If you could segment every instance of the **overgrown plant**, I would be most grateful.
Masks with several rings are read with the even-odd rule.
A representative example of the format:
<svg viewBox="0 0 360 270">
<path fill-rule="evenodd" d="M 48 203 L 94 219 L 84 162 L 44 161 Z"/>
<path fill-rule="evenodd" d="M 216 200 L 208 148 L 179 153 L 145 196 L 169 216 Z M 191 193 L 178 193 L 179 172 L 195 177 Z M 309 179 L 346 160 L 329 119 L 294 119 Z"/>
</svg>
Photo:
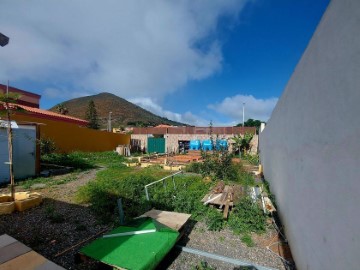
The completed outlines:
<svg viewBox="0 0 360 270">
<path fill-rule="evenodd" d="M 234 232 L 241 233 L 247 233 L 251 232 L 260 233 L 265 232 L 266 218 L 258 205 L 252 201 L 250 197 L 243 197 L 233 210 L 229 218 L 228 224 L 230 228 L 234 230 Z"/>
<path fill-rule="evenodd" d="M 247 153 L 245 154 L 244 154 L 242 158 L 245 160 L 249 161 L 249 163 L 255 165 L 259 165 L 259 155 L 257 154 L 252 155 L 252 154 Z"/>
</svg>

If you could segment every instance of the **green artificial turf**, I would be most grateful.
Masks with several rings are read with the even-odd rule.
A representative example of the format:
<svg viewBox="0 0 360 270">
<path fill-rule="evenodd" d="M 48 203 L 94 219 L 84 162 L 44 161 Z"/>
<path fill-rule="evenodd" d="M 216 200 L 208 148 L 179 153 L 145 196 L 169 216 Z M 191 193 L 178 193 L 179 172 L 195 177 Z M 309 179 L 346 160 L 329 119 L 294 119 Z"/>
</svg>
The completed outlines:
<svg viewBox="0 0 360 270">
<path fill-rule="evenodd" d="M 100 261 L 106 264 L 132 270 L 154 269 L 157 265 L 171 249 L 175 244 L 179 233 L 176 231 L 164 226 L 161 226 L 150 218 L 143 218 L 136 221 L 139 224 L 132 224 L 136 226 L 121 226 L 111 231 L 108 235 L 125 232 L 137 231 L 154 229 L 158 230 L 156 232 L 136 235 L 111 237 L 112 238 L 99 238 L 83 248 L 79 251 L 87 256 Z"/>
</svg>

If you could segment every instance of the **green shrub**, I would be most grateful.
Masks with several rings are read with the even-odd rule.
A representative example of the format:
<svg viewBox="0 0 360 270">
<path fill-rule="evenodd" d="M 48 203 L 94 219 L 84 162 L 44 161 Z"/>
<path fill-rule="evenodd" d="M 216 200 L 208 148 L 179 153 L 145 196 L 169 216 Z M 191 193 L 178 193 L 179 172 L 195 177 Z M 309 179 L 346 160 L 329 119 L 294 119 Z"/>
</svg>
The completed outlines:
<svg viewBox="0 0 360 270">
<path fill-rule="evenodd" d="M 54 153 L 56 151 L 56 147 L 55 143 L 52 139 L 48 138 L 40 138 L 42 139 L 38 140 L 38 143 L 40 147 L 40 152 L 41 156 L 44 155 L 46 155 Z"/>
<path fill-rule="evenodd" d="M 200 171 L 203 176 L 209 176 L 213 179 L 225 180 L 236 181 L 237 177 L 240 167 L 232 163 L 232 158 L 230 153 L 224 149 L 219 150 L 215 150 L 211 153 L 207 152 L 202 152 L 203 162 L 200 166 Z"/>
<path fill-rule="evenodd" d="M 202 163 L 196 162 L 192 162 L 186 166 L 185 171 L 188 172 L 196 173 L 201 174 L 202 172 Z"/>
</svg>

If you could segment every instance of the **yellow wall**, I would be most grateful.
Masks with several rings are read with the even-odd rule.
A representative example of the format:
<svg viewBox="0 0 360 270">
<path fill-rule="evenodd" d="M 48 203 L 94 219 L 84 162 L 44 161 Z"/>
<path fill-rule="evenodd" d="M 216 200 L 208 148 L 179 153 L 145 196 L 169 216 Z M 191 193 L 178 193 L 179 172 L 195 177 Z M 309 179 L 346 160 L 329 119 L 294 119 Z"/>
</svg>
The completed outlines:
<svg viewBox="0 0 360 270">
<path fill-rule="evenodd" d="M 115 150 L 118 145 L 130 144 L 130 135 L 112 133 L 104 131 L 95 130 L 80 126 L 76 124 L 65 122 L 58 120 L 56 121 L 34 116 L 35 115 L 18 113 L 12 116 L 12 119 L 16 121 L 23 121 L 32 122 L 40 124 L 40 138 L 49 138 L 54 141 L 59 152 L 67 152 L 78 151 L 91 152 Z"/>
</svg>

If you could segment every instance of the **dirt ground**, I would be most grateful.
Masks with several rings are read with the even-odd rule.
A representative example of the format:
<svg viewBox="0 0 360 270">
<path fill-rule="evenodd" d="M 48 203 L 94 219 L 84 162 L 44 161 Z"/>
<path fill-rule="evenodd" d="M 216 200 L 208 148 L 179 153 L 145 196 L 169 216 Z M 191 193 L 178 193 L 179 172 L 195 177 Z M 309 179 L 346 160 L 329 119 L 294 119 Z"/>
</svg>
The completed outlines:
<svg viewBox="0 0 360 270">
<path fill-rule="evenodd" d="M 77 174 L 77 179 L 62 185 L 56 185 L 46 188 L 35 190 L 43 194 L 44 200 L 41 205 L 23 212 L 16 212 L 10 215 L 0 216 L 0 235 L 5 233 L 19 240 L 50 260 L 67 269 L 96 269 L 96 265 L 90 262 L 81 264 L 75 263 L 75 256 L 79 249 L 91 241 L 90 237 L 99 235 L 112 228 L 99 223 L 87 205 L 80 205 L 75 202 L 75 194 L 77 189 L 95 178 L 98 168 Z M 233 258 L 276 269 L 286 269 L 282 260 L 276 253 L 277 244 L 270 247 L 273 251 L 266 248 L 279 240 L 277 231 L 270 226 L 266 233 L 262 235 L 252 235 L 256 247 L 248 247 L 241 241 L 239 236 L 227 229 L 217 232 L 208 231 L 205 225 L 201 222 L 190 221 L 186 228 L 184 236 L 178 244 L 181 245 Z M 175 247 L 156 269 L 192 269 L 202 261 L 206 261 L 210 266 L 219 269 L 242 269 L 234 265 L 183 252 Z M 0 193 L 8 192 L 8 189 L 2 188 Z M 71 249 L 75 245 L 83 241 L 83 243 Z M 64 250 L 69 250 L 61 255 Z M 18 187 L 17 191 L 22 190 Z"/>
</svg>

